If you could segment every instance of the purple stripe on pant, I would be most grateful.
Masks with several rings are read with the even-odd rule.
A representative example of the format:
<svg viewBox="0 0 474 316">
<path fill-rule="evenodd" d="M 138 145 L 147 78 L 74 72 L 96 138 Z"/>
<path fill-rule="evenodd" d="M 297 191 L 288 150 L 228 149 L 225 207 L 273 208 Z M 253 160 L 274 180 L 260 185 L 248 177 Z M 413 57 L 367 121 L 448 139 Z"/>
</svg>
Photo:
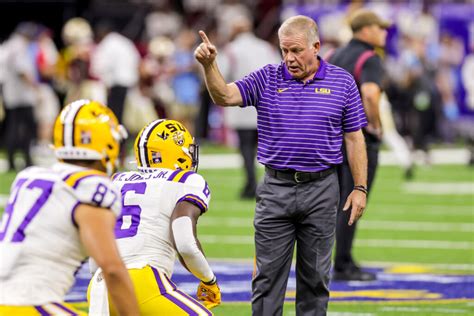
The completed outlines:
<svg viewBox="0 0 474 316">
<path fill-rule="evenodd" d="M 57 303 L 54 303 L 52 304 L 63 310 L 66 312 L 70 313 L 70 315 L 78 316 L 78 314 L 74 311 L 61 304 Z"/>
<path fill-rule="evenodd" d="M 196 306 L 200 307 L 207 315 L 211 316 L 213 315 L 208 309 L 201 305 L 203 304 L 199 302 L 193 298 L 181 291 L 177 289 L 175 291 L 185 296 L 190 300 L 196 304 Z"/>
<path fill-rule="evenodd" d="M 44 309 L 40 306 L 34 306 L 35 309 L 39 312 L 41 316 L 50 316 L 51 314 L 49 313 Z"/>
<path fill-rule="evenodd" d="M 160 293 L 161 294 L 180 308 L 186 312 L 191 316 L 198 316 L 198 314 L 189 307 L 182 302 L 178 300 L 178 299 L 167 293 L 164 285 L 161 280 L 159 273 L 155 268 L 151 267 L 152 270 L 154 274 Z"/>
</svg>

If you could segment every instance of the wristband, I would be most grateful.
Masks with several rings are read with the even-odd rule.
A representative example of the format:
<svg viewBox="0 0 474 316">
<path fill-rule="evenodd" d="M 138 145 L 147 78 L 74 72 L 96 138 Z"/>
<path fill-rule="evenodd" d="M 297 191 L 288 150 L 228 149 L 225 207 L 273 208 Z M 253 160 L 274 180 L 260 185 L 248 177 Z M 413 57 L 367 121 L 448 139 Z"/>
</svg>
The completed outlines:
<svg viewBox="0 0 474 316">
<path fill-rule="evenodd" d="M 368 191 L 366 187 L 362 185 L 357 185 L 352 189 L 357 190 L 363 192 L 367 195 Z"/>
<path fill-rule="evenodd" d="M 215 275 L 214 275 L 213 279 L 211 281 L 207 282 L 201 281 L 206 285 L 214 285 L 217 281 L 217 279 Z"/>
</svg>

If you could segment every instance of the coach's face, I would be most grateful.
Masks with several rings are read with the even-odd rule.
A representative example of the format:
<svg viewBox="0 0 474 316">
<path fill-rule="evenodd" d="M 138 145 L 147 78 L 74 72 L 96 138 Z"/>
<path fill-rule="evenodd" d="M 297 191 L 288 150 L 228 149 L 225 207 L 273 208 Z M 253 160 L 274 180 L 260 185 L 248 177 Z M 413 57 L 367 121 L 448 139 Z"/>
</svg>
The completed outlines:
<svg viewBox="0 0 474 316">
<path fill-rule="evenodd" d="M 280 37 L 280 46 L 285 64 L 290 74 L 295 78 L 305 81 L 312 78 L 316 72 L 318 67 L 317 55 L 319 51 L 320 44 L 319 41 L 310 46 L 306 34 L 302 33 L 295 33 L 297 32 L 287 35 L 282 34 Z"/>
</svg>

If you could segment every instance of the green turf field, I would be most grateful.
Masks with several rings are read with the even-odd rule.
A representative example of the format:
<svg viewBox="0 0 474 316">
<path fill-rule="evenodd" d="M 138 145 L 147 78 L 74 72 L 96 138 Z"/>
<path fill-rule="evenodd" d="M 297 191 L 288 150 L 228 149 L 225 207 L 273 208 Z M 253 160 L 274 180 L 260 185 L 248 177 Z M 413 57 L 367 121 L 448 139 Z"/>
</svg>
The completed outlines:
<svg viewBox="0 0 474 316">
<path fill-rule="evenodd" d="M 474 169 L 464 166 L 437 166 L 426 168 L 418 168 L 414 179 L 409 182 L 403 181 L 401 169 L 394 167 L 381 167 L 377 175 L 375 187 L 371 193 L 368 208 L 359 228 L 355 248 L 355 258 L 368 266 L 399 266 L 404 265 L 408 268 L 447 274 L 474 274 Z M 213 193 L 209 212 L 200 219 L 198 234 L 208 257 L 218 259 L 251 261 L 254 254 L 252 239 L 253 230 L 252 221 L 254 202 L 238 200 L 239 190 L 243 181 L 243 173 L 238 169 L 224 169 L 220 170 L 201 170 L 200 172 L 207 180 Z M 474 314 L 474 301 L 461 299 L 452 301 L 412 302 L 331 302 L 329 307 L 330 315 L 467 315 Z M 216 315 L 250 315 L 250 303 L 225 303 L 214 310 Z M 2 206 L 10 184 L 13 179 L 14 174 L 1 174 L 0 187 Z M 284 315 L 294 315 L 294 303 L 286 303 Z"/>
</svg>

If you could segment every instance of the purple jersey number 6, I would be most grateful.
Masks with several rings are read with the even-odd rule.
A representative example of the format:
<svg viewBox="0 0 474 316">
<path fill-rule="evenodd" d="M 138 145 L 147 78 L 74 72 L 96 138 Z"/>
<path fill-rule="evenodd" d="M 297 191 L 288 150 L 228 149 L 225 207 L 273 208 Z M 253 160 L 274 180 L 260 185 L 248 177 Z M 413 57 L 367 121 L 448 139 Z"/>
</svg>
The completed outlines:
<svg viewBox="0 0 474 316">
<path fill-rule="evenodd" d="M 146 182 L 140 182 L 138 183 L 128 183 L 124 185 L 121 189 L 122 199 L 122 206 L 123 204 L 122 212 L 120 216 L 117 220 L 115 227 L 115 234 L 117 239 L 136 236 L 140 219 L 141 209 L 139 205 L 125 205 L 125 196 L 127 192 L 131 191 L 137 194 L 144 194 L 146 189 Z M 129 227 L 123 228 L 124 217 L 131 217 L 131 222 Z"/>
</svg>

